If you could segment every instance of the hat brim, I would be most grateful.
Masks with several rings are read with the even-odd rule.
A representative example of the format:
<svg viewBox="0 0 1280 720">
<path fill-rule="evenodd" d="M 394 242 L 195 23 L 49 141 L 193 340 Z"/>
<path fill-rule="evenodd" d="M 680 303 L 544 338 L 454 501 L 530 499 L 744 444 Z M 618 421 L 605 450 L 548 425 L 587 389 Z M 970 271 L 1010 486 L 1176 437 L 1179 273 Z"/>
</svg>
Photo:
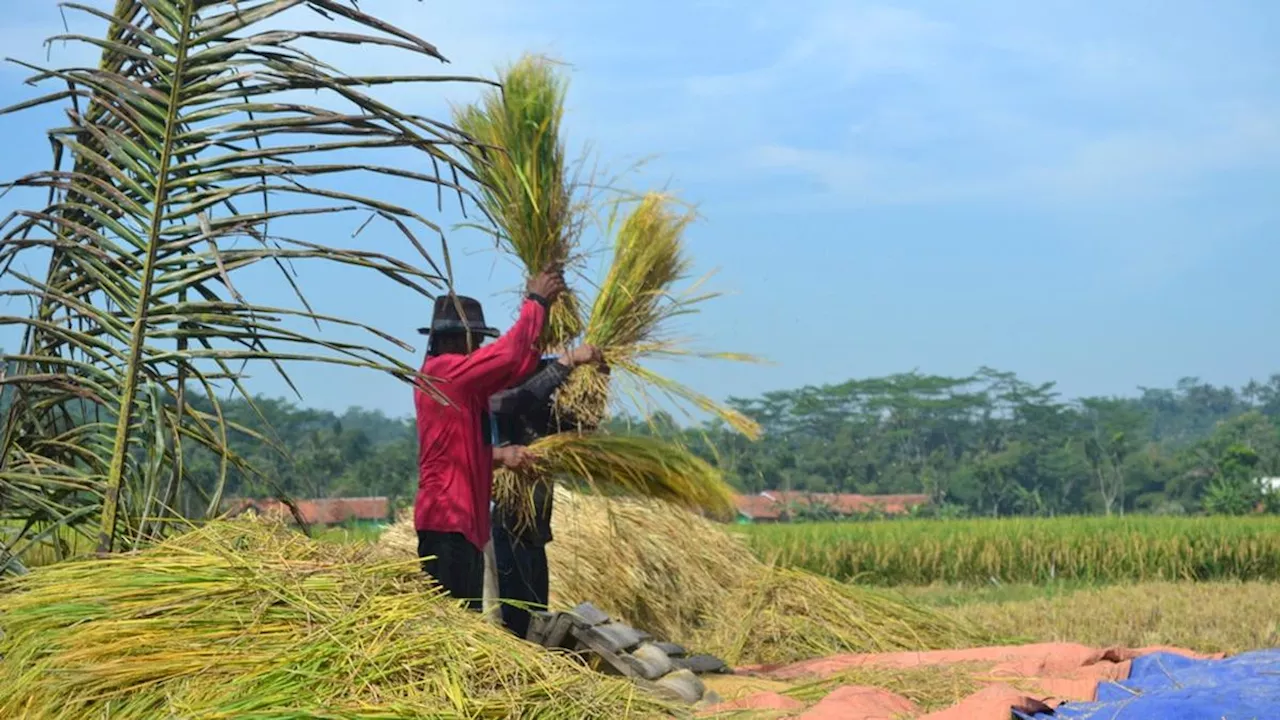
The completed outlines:
<svg viewBox="0 0 1280 720">
<path fill-rule="evenodd" d="M 429 327 L 418 328 L 418 333 L 423 335 L 459 334 L 463 334 L 468 331 L 474 334 L 492 338 L 498 338 L 501 334 L 498 329 L 489 327 L 472 327 L 468 328 L 462 325 L 438 327 L 434 329 Z"/>
</svg>

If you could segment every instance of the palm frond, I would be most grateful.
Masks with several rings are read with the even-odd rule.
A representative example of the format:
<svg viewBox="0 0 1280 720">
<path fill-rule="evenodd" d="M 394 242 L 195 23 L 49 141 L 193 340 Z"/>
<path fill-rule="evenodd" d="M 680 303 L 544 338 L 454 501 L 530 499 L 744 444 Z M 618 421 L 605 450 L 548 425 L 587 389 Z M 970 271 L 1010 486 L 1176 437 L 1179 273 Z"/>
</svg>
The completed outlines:
<svg viewBox="0 0 1280 720">
<path fill-rule="evenodd" d="M 590 366 L 579 367 L 557 396 L 558 406 L 591 424 L 600 424 L 608 408 L 612 386 L 620 382 L 631 387 L 627 395 L 645 408 L 651 407 L 655 392 L 680 405 L 689 405 L 720 418 L 735 429 L 753 439 L 759 437 L 760 427 L 748 417 L 686 386 L 662 376 L 644 365 L 644 360 L 694 357 L 751 362 L 756 358 L 740 353 L 700 353 L 690 350 L 685 341 L 671 335 L 671 323 L 681 316 L 696 313 L 700 304 L 719 295 L 701 291 L 701 280 L 678 292 L 676 286 L 688 279 L 691 263 L 684 250 L 683 233 L 696 216 L 691 210 L 681 212 L 673 196 L 650 192 L 642 197 L 617 225 L 612 263 L 602 281 L 586 322 L 585 341 L 600 348 L 611 371 L 609 376 Z"/>
<path fill-rule="evenodd" d="M 376 340 L 409 347 L 379 330 L 317 312 L 302 292 L 292 267 L 296 260 L 323 261 L 371 271 L 429 298 L 451 283 L 424 246 L 423 237 L 444 238 L 439 226 L 417 211 L 340 185 L 362 190 L 373 178 L 430 187 L 440 203 L 445 188 L 465 198 L 463 183 L 474 179 L 456 149 L 470 140 L 444 123 L 395 109 L 374 95 L 377 87 L 480 79 L 418 75 L 368 76 L 344 74 L 321 57 L 327 47 L 352 45 L 396 50 L 411 64 L 444 59 L 432 44 L 339 0 L 117 0 L 113 13 L 74 3 L 65 6 L 108 23 L 101 37 L 67 33 L 52 39 L 90 44 L 102 51 L 98 67 L 42 68 L 25 63 L 33 85 L 55 84 L 59 89 L 3 110 L 0 114 L 64 102 L 67 124 L 49 131 L 54 166 L 6 186 L 47 192 L 43 208 L 17 210 L 0 221 L 0 274 L 17 286 L 4 294 L 33 301 L 30 316 L 0 316 L 0 322 L 24 330 L 15 371 L 0 381 L 10 398 L 0 449 L 0 523 L 14 521 L 26 530 L 4 542 L 4 552 L 19 556 L 34 527 L 95 526 L 99 551 L 135 545 L 157 534 L 180 513 L 176 506 L 200 505 L 203 516 L 217 513 L 229 468 L 245 466 L 228 445 L 229 430 L 214 389 L 224 383 L 247 397 L 241 381 L 247 367 L 265 364 L 292 385 L 284 363 L 305 361 L 386 371 L 409 383 L 426 384 L 414 368 L 368 343 Z M 378 220 L 415 255 L 414 261 L 294 234 L 299 226 L 331 233 L 335 220 L 356 213 Z M 277 271 L 297 296 L 298 308 L 254 304 L 234 280 L 259 266 Z M 221 477 L 214 487 L 193 487 L 185 476 L 183 458 L 195 448 L 215 454 Z M 346 27 L 330 31 L 279 29 L 306 8 Z M 33 250 L 51 258 L 44 279 L 22 274 L 17 258 Z M 199 412 L 184 399 L 189 384 L 211 399 L 213 412 Z M 319 333 L 326 324 L 364 333 L 362 340 L 328 339 Z M 369 161 L 380 150 L 404 161 L 404 167 Z M 352 217 L 353 237 L 365 227 Z"/>
<path fill-rule="evenodd" d="M 549 59 L 527 54 L 500 74 L 501 89 L 488 92 L 479 102 L 455 110 L 454 123 L 477 142 L 466 152 L 470 167 L 481 182 L 479 203 L 496 227 L 499 246 L 517 257 L 530 276 L 554 264 L 568 266 L 574 262 L 574 251 L 585 222 L 585 207 L 574 195 L 574 183 L 569 175 L 561 131 L 567 85 Z M 563 293 L 552 308 L 543 341 L 545 347 L 561 347 L 582 332 L 578 301 L 572 292 Z"/>
</svg>

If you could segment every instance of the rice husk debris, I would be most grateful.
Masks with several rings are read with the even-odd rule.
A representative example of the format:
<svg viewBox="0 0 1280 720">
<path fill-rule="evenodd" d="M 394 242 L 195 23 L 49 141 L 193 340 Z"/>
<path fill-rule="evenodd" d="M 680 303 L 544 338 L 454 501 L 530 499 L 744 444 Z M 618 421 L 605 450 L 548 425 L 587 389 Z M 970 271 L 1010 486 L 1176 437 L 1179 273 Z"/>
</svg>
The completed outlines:
<svg viewBox="0 0 1280 720">
<path fill-rule="evenodd" d="M 524 643 L 448 598 L 419 573 L 416 561 L 385 562 L 368 548 L 317 542 L 275 523 L 257 520 L 215 522 L 144 551 L 46 566 L 0 586 L 0 717 L 46 719 L 259 718 L 633 718 L 665 715 L 671 709 L 628 682 L 599 675 L 574 659 Z"/>
</svg>

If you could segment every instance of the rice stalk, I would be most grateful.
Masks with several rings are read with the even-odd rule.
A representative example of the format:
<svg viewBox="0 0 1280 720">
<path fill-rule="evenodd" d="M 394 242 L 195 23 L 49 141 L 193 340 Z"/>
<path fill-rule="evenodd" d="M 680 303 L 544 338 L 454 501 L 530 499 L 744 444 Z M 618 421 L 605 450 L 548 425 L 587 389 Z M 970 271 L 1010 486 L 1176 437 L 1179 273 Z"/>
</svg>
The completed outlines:
<svg viewBox="0 0 1280 720">
<path fill-rule="evenodd" d="M 574 259 L 574 250 L 585 223 L 585 204 L 574 199 L 574 183 L 568 173 L 561 131 L 567 82 L 558 75 L 550 59 L 527 54 L 500 74 L 501 89 L 489 90 L 478 102 L 454 110 L 454 123 L 478 143 L 465 153 L 469 166 L 480 182 L 479 204 L 495 225 L 498 245 L 517 257 L 530 277 L 550 266 L 568 266 Z M 563 347 L 583 332 L 577 296 L 566 290 L 553 305 L 543 339 L 543 347 Z"/>
<path fill-rule="evenodd" d="M 164 717 L 201 718 L 599 718 L 656 716 L 668 709 L 628 683 L 599 676 L 572 659 L 533 648 L 461 608 L 419 574 L 416 559 L 378 562 L 368 549 L 319 543 L 265 521 L 217 522 L 149 550 L 96 560 L 64 562 L 35 570 L 0 587 L 0 716 L 44 720 L 101 717 L 123 720 Z"/>
<path fill-rule="evenodd" d="M 611 373 L 606 374 L 595 366 L 578 367 L 557 395 L 557 405 L 588 424 L 597 425 L 605 418 L 610 398 L 611 384 L 620 379 L 633 385 L 633 398 L 645 405 L 653 404 L 647 388 L 653 388 L 672 399 L 718 416 L 735 429 L 753 439 L 759 437 L 760 426 L 742 414 L 641 365 L 645 359 L 699 357 L 752 362 L 751 356 L 735 353 L 697 353 L 690 350 L 684 341 L 671 335 L 671 323 L 678 317 L 697 312 L 697 305 L 719 295 L 701 291 L 701 281 L 678 293 L 674 286 L 687 279 L 692 265 L 683 249 L 683 233 L 695 216 L 693 212 L 678 211 L 674 197 L 654 192 L 644 195 L 619 223 L 611 221 L 610 226 L 616 225 L 612 262 L 600 286 L 585 325 L 584 342 L 600 348 Z"/>
</svg>

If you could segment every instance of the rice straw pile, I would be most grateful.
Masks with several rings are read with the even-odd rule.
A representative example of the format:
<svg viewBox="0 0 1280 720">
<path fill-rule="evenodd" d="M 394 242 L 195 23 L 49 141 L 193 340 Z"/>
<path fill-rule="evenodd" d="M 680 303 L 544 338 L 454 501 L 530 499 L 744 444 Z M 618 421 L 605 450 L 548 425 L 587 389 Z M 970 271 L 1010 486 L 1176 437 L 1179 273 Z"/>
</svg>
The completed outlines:
<svg viewBox="0 0 1280 720">
<path fill-rule="evenodd" d="M 33 720 L 108 717 L 119 720 L 171 717 L 194 718 L 591 718 L 655 717 L 668 710 L 629 683 L 600 676 L 571 659 L 530 647 L 451 601 L 416 573 L 416 562 L 375 563 L 365 549 L 318 543 L 275 524 L 257 521 L 217 522 L 143 552 L 50 565 L 0 587 L 0 716 Z"/>
<path fill-rule="evenodd" d="M 780 663 L 853 652 L 886 652 L 969 647 L 992 639 L 944 615 L 878 589 L 865 588 L 799 570 L 760 565 L 745 584 L 732 589 L 725 604 L 729 611 L 694 633 L 700 646 L 712 648 L 729 662 Z"/>
<path fill-rule="evenodd" d="M 716 524 L 660 501 L 607 498 L 558 492 L 553 522 L 554 541 L 547 546 L 553 601 L 565 607 L 586 600 L 654 634 L 718 656 L 731 664 L 787 662 L 840 653 L 967 647 L 990 639 L 948 617 L 887 594 L 799 571 L 776 568 L 759 561 L 742 541 Z"/>
<path fill-rule="evenodd" d="M 518 257 L 530 277 L 553 264 L 568 266 L 583 226 L 586 208 L 574 199 L 572 182 L 568 175 L 561 128 L 567 83 L 557 75 L 551 61 L 527 54 L 500 75 L 501 88 L 486 93 L 479 102 L 454 111 L 454 124 L 480 144 L 465 153 L 470 168 L 479 180 L 479 203 L 496 227 L 499 246 Z M 565 291 L 552 307 L 542 346 L 560 348 L 583 331 L 577 299 L 571 291 Z"/>
<path fill-rule="evenodd" d="M 679 339 L 669 335 L 672 320 L 697 311 L 696 305 L 717 295 L 699 292 L 699 282 L 679 293 L 674 286 L 687 278 L 691 265 L 683 250 L 683 232 L 695 217 L 692 212 L 678 212 L 674 197 L 652 192 L 642 197 L 617 226 L 612 264 L 600 285 L 586 324 L 584 342 L 600 348 L 612 372 L 608 376 L 593 366 L 578 367 L 557 396 L 558 406 L 591 427 L 602 423 L 609 403 L 611 378 L 622 376 L 630 381 L 632 398 L 642 407 L 650 405 L 649 389 L 723 419 L 729 426 L 755 440 L 761 431 L 756 422 L 698 392 L 640 365 L 643 359 L 692 357 L 752 361 L 750 356 L 734 353 L 693 353 Z"/>
<path fill-rule="evenodd" d="M 627 499 L 608 499 L 558 489 L 552 518 L 554 541 L 547 546 L 552 603 L 567 608 L 585 600 L 660 638 L 678 642 L 689 639 L 709 618 L 734 618 L 740 609 L 726 606 L 726 589 L 745 585 L 759 564 L 749 549 L 710 521 L 662 502 Z"/>
<path fill-rule="evenodd" d="M 563 610 L 588 600 L 615 617 L 664 639 L 678 642 L 698 652 L 714 653 L 731 664 L 788 662 L 840 653 L 954 648 L 986 643 L 993 640 L 971 627 L 887 593 L 845 584 L 805 572 L 775 568 L 759 561 L 742 541 L 715 523 L 661 501 L 603 497 L 574 493 L 557 488 L 553 518 L 554 541 L 547 546 L 552 606 Z M 407 516 L 381 536 L 380 545 L 403 556 L 416 551 L 412 520 Z"/>
<path fill-rule="evenodd" d="M 534 489 L 535 483 L 551 483 L 550 478 L 563 478 L 572 483 L 582 483 L 597 492 L 615 492 L 664 500 L 723 519 L 732 518 L 734 493 L 719 470 L 681 445 L 654 437 L 567 432 L 541 437 L 527 447 L 536 457 L 535 465 L 518 474 L 504 468 L 495 472 L 493 491 L 495 502 L 514 509 L 518 522 L 529 522 L 533 516 Z"/>
</svg>

